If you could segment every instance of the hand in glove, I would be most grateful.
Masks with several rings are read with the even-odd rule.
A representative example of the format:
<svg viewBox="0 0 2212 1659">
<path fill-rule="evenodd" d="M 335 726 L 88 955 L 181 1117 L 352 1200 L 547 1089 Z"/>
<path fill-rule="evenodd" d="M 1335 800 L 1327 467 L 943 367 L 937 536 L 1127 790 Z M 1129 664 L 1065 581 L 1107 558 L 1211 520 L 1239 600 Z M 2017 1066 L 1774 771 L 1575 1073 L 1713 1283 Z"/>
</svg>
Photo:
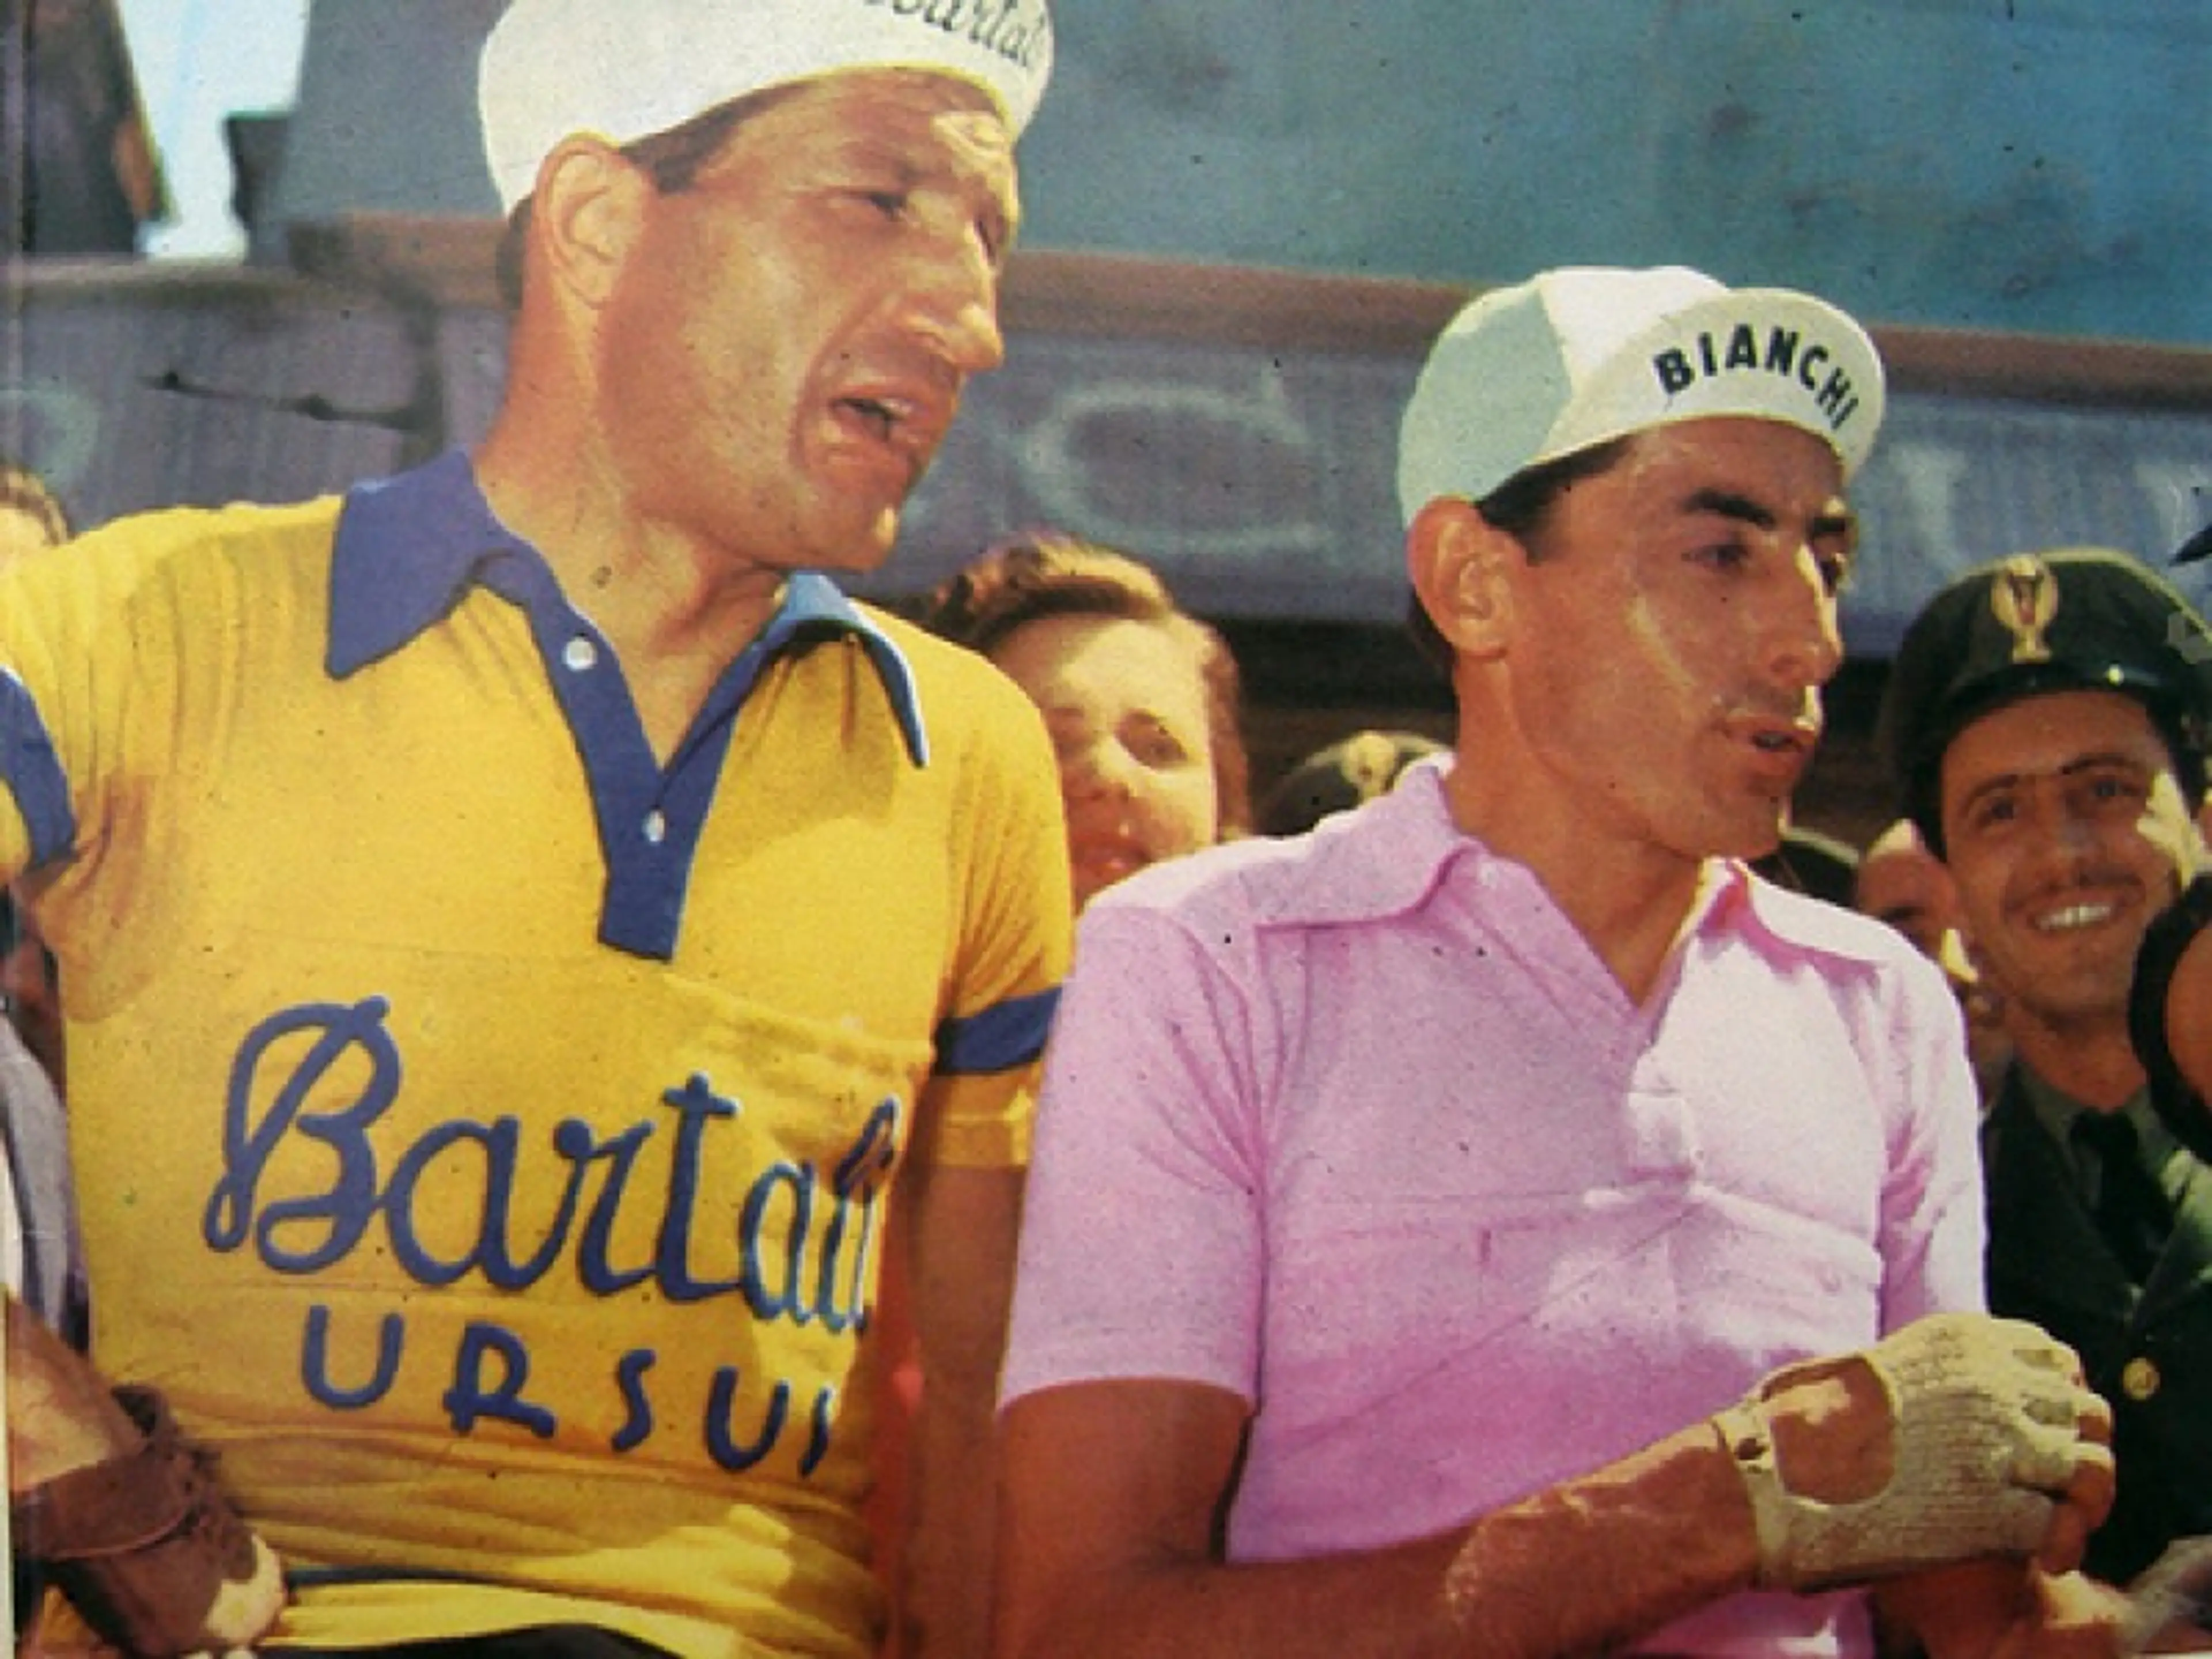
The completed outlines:
<svg viewBox="0 0 2212 1659">
<path fill-rule="evenodd" d="M 41 1565 L 91 1628 L 126 1653 L 161 1656 L 244 1647 L 264 1634 L 279 1616 L 285 1594 L 278 1559 L 234 1510 L 216 1480 L 214 1456 L 179 1433 L 157 1390 L 142 1387 L 109 1388 L 85 1358 L 63 1342 L 10 1296 L 6 1298 L 5 1348 L 10 1528 L 15 1554 Z"/>
<path fill-rule="evenodd" d="M 1991 1555 L 2037 1559 L 2057 1571 L 2073 1566 L 2088 1533 L 2111 1507 L 2110 1409 L 2084 1385 L 2074 1354 L 2032 1324 L 1958 1313 L 1926 1317 L 1860 1353 L 1791 1365 L 1771 1376 L 1744 1401 L 1714 1419 L 1742 1475 L 1758 1531 L 1760 1585 L 1797 1591 L 1862 1582 Z"/>
</svg>

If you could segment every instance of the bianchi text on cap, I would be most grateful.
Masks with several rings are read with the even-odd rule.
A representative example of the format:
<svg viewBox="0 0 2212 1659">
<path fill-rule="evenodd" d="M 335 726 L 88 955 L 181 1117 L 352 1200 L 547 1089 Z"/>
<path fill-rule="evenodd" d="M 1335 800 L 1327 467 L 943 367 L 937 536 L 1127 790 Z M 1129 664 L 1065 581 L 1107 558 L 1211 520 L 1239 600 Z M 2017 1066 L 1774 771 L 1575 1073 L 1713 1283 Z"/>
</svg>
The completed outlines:
<svg viewBox="0 0 2212 1659">
<path fill-rule="evenodd" d="M 1740 321 L 1723 336 L 1700 331 L 1690 348 L 1674 347 L 1655 354 L 1650 363 L 1664 393 L 1672 398 L 1700 381 L 1741 372 L 1764 373 L 1792 379 L 1809 393 L 1833 430 L 1840 432 L 1859 407 L 1860 398 L 1848 374 L 1835 364 L 1835 353 L 1818 342 L 1801 346 L 1802 331 L 1771 325 L 1762 350 L 1758 325 Z"/>
</svg>

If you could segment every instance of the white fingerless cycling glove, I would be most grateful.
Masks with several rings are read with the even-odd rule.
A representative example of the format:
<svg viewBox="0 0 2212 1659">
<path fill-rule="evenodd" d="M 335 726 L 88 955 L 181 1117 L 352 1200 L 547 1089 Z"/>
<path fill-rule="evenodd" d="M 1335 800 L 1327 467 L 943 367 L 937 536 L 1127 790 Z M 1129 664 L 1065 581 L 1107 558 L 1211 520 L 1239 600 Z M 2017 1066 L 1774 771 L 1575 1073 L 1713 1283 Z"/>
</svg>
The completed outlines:
<svg viewBox="0 0 2212 1659">
<path fill-rule="evenodd" d="M 2065 1352 L 2033 1326 L 1972 1315 L 1939 1315 L 1921 1320 L 1856 1355 L 1789 1366 L 1770 1376 L 1749 1398 L 1712 1419 L 1745 1481 L 1758 1532 L 1760 1586 L 1799 1591 L 1864 1581 L 1978 1557 L 2032 1555 L 2075 1472 L 2081 1402 Z M 1772 1429 L 1773 1403 L 1789 1387 L 1863 1362 L 1880 1382 L 1890 1405 L 1891 1477 L 1879 1493 L 1855 1502 L 1830 1504 L 1790 1491 L 1776 1462 Z"/>
</svg>

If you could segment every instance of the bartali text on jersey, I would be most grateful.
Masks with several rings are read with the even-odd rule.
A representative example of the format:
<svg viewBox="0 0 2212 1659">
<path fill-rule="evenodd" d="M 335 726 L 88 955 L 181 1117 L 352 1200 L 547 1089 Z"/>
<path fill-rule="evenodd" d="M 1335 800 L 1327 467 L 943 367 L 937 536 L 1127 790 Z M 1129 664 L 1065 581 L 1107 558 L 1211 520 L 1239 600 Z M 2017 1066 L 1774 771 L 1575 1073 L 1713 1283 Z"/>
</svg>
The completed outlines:
<svg viewBox="0 0 2212 1659">
<path fill-rule="evenodd" d="M 880 1196 L 898 1159 L 902 1111 L 897 1098 L 882 1100 L 830 1169 L 778 1160 L 731 1197 L 702 1196 L 702 1160 L 714 1125 L 738 1119 L 744 1109 L 699 1075 L 662 1092 L 657 1105 L 673 1117 L 647 1116 L 609 1134 L 574 1116 L 526 1140 L 520 1118 L 447 1119 L 383 1160 L 368 1132 L 399 1096 L 403 1069 L 383 998 L 349 1004 L 303 1004 L 262 1023 L 240 1048 L 226 1098 L 222 1176 L 202 1214 L 202 1237 L 219 1254 L 249 1249 L 267 1268 L 292 1277 L 331 1272 L 362 1249 L 386 1254 L 414 1284 L 434 1291 L 473 1274 L 497 1291 L 524 1291 L 563 1263 L 588 1292 L 605 1297 L 641 1289 L 674 1306 L 731 1297 L 760 1324 L 783 1322 L 855 1339 L 869 1324 Z M 821 1462 L 836 1413 L 836 1389 L 824 1382 L 801 1401 L 792 1381 L 722 1365 L 698 1407 L 703 1448 L 724 1468 L 745 1468 L 772 1454 L 801 1413 L 807 1438 L 795 1459 L 802 1476 Z M 441 1404 L 456 1433 L 491 1418 L 550 1438 L 565 1408 L 577 1413 L 604 1404 L 533 1398 L 528 1342 L 515 1329 L 477 1318 L 460 1332 Z M 309 1305 L 301 1336 L 301 1383 L 307 1395 L 332 1410 L 362 1410 L 387 1396 L 406 1363 L 407 1312 L 393 1307 L 337 1342 L 330 1306 Z M 457 1163 L 479 1170 L 483 1194 L 469 1247 L 438 1252 L 416 1207 L 435 1165 L 449 1179 Z M 614 1358 L 607 1384 L 626 1416 L 608 1439 L 617 1452 L 641 1444 L 656 1429 L 649 1376 L 659 1355 L 638 1347 Z M 691 1258 L 695 1231 L 726 1218 L 736 1234 L 737 1272 L 704 1277 Z M 535 1239 L 515 1238 L 518 1187 L 556 1170 L 557 1203 Z M 287 1142 L 313 1144 L 331 1174 L 301 1192 L 295 1156 L 289 1186 L 272 1193 L 269 1170 Z M 650 1254 L 629 1259 L 614 1243 L 626 1206 L 657 1205 Z M 667 1159 L 666 1183 L 633 1182 L 648 1146 Z M 331 1079 L 342 1064 L 364 1079 L 332 1101 Z M 341 1369 L 332 1352 L 341 1345 L 353 1363 Z M 450 1206 L 433 1212 L 450 1225 Z"/>
<path fill-rule="evenodd" d="M 1662 390 L 1669 398 L 1686 391 L 1699 380 L 1736 372 L 1760 372 L 1793 378 L 1813 398 L 1833 430 L 1840 431 L 1859 406 L 1859 395 L 1842 368 L 1831 366 L 1835 354 L 1820 343 L 1801 344 L 1801 331 L 1774 325 L 1768 329 L 1763 347 L 1756 325 L 1738 322 L 1723 338 L 1702 330 L 1691 347 L 1674 347 L 1654 354 L 1650 364 Z"/>
</svg>

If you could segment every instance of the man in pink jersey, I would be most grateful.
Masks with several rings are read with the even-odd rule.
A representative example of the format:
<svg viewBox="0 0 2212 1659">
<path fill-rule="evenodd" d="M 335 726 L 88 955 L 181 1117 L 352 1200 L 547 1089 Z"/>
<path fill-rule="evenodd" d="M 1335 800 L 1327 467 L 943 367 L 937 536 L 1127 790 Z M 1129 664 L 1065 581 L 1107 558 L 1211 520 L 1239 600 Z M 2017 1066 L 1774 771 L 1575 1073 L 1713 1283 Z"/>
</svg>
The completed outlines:
<svg viewBox="0 0 2212 1659">
<path fill-rule="evenodd" d="M 71 1139 L 100 1377 L 161 1389 L 174 1426 L 121 1419 L 62 1355 L 9 1396 L 56 1426 L 15 1504 L 17 1547 L 119 1648 L 520 1659 L 874 1659 L 892 1616 L 866 1528 L 878 1454 L 878 1287 L 903 1266 L 925 1366 L 902 1617 L 923 1654 L 975 1655 L 988 1640 L 994 1410 L 1037 1065 L 1066 959 L 1070 909 L 1056 769 L 1035 705 L 990 665 L 845 591 L 884 561 L 972 382 L 1004 359 L 999 295 L 1021 212 L 1015 141 L 1043 92 L 1054 51 L 1044 0 L 510 0 L 479 59 L 478 104 L 514 300 L 501 401 L 479 442 L 313 502 L 137 514 L 0 572 L 0 864 L 62 968 Z"/>
<path fill-rule="evenodd" d="M 1399 476 L 1419 635 L 1451 675 L 1461 715 L 1453 755 L 1415 765 L 1389 794 L 1297 838 L 1214 849 L 1126 884 L 1088 909 L 1048 1056 L 1006 1379 L 1001 1653 L 1014 1656 L 1417 1654 L 1870 1655 L 1876 1601 L 1936 1655 L 2111 1650 L 2120 1608 L 2069 1571 L 2111 1493 L 2104 1413 L 2058 1344 L 1980 1312 L 1977 1109 L 1956 1004 L 1936 969 L 1885 927 L 1755 878 L 1817 739 L 1856 526 L 1841 495 L 1881 421 L 1882 368 L 1863 330 L 1821 301 L 1669 270 L 1558 270 L 1477 300 L 1437 343 L 1405 416 Z"/>
</svg>

